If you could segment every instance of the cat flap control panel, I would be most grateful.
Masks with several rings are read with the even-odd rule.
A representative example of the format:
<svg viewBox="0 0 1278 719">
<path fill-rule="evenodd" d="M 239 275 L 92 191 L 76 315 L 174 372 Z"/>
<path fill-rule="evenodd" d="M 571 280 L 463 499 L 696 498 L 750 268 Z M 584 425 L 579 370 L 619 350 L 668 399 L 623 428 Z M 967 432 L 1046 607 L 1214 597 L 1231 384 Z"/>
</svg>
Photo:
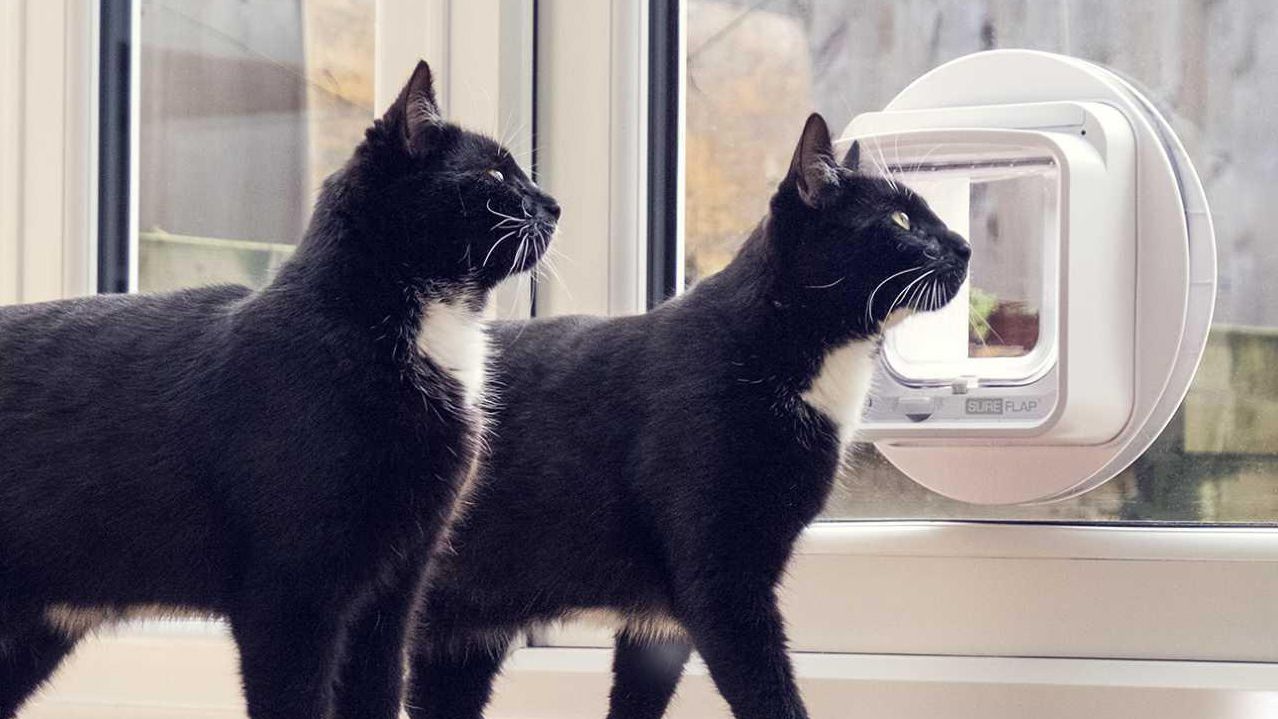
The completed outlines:
<svg viewBox="0 0 1278 719">
<path fill-rule="evenodd" d="M 860 115 L 845 129 L 840 142 L 860 141 L 863 170 L 886 173 L 919 193 L 950 228 L 969 239 L 973 249 L 967 281 L 945 309 L 909 317 L 887 333 L 860 433 L 909 477 L 949 497 L 982 504 L 1050 501 L 1075 496 L 1112 478 L 1143 452 L 1172 417 L 1190 383 L 1205 343 L 1215 297 L 1215 240 L 1201 183 L 1168 123 L 1135 88 L 1110 70 L 1073 58 L 1021 49 L 977 53 L 945 64 L 912 83 L 882 111 Z M 908 273 L 886 290 L 907 299 L 917 287 Z"/>
</svg>

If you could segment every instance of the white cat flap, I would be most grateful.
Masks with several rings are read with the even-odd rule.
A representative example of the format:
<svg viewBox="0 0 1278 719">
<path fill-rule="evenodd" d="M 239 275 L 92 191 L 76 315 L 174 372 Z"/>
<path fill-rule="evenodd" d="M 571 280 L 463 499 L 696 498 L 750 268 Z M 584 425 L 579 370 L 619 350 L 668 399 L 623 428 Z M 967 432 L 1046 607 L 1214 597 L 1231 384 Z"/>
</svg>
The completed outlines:
<svg viewBox="0 0 1278 719">
<path fill-rule="evenodd" d="M 1075 496 L 1108 481 L 1138 457 L 1166 426 L 1184 397 L 1204 349 L 1216 295 L 1215 238 L 1201 181 L 1168 123 L 1135 87 L 1109 70 L 1078 59 L 1036 51 L 1004 50 L 972 54 L 938 67 L 906 87 L 883 111 L 856 116 L 839 141 L 860 141 L 862 169 L 889 173 L 922 195 L 941 219 L 972 242 L 969 278 L 954 301 L 941 311 L 911 317 L 888 334 L 862 431 L 894 465 L 919 483 L 957 500 L 994 504 L 1046 502 Z"/>
</svg>

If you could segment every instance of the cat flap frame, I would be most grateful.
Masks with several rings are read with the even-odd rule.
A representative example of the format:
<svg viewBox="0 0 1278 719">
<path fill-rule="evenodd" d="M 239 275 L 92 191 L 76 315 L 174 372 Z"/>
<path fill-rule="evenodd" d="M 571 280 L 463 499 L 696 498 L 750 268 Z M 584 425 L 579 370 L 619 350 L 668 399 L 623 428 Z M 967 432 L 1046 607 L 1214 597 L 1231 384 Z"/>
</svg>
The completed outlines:
<svg viewBox="0 0 1278 719">
<path fill-rule="evenodd" d="M 927 199 L 934 212 L 976 249 L 969 266 L 969 279 L 946 307 L 911 320 L 887 336 L 884 348 L 886 367 L 903 383 L 915 385 L 949 385 L 955 382 L 1022 386 L 1040 381 L 1056 363 L 1060 270 L 1062 228 L 1067 218 L 1061 207 L 1069 198 L 1061 173 L 1071 167 L 1060 159 L 1066 150 L 1046 136 L 1020 131 L 973 130 L 964 132 L 913 131 L 861 138 L 862 148 L 888 172 Z M 1000 331 L 983 318 L 968 312 L 983 297 L 997 306 L 1016 306 L 1023 321 L 1019 335 Z M 1124 259 L 1124 273 L 1131 264 Z"/>
<path fill-rule="evenodd" d="M 917 482 L 957 500 L 998 504 L 1051 501 L 1075 496 L 1110 479 L 1142 453 L 1165 426 L 1183 398 L 1199 362 L 1211 320 L 1216 280 L 1214 235 L 1201 182 L 1169 124 L 1137 90 L 1113 72 L 1078 59 L 1036 51 L 1000 50 L 973 54 L 945 64 L 912 83 L 881 112 L 859 115 L 839 141 L 861 140 L 864 169 L 885 168 L 916 189 L 953 228 L 973 240 L 972 277 L 948 311 L 906 320 L 885 343 L 862 431 L 890 461 Z M 980 286 L 992 266 L 995 275 L 1033 277 L 1017 300 L 1032 308 L 1033 343 L 976 353 L 968 335 L 970 285 Z M 1011 252 L 992 259 L 995 242 L 969 227 L 979 200 L 986 216 L 1022 230 L 999 239 L 1005 250 L 1017 242 L 1033 244 L 1032 252 Z M 1016 191 L 977 187 L 1002 182 Z"/>
</svg>

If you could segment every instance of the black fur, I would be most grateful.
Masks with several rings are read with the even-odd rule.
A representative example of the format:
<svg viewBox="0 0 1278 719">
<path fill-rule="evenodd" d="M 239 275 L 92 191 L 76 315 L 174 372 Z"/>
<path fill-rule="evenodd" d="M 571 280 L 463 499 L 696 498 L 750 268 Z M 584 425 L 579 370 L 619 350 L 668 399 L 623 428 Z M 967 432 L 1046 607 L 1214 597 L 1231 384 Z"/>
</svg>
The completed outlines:
<svg viewBox="0 0 1278 719">
<path fill-rule="evenodd" d="M 497 143 L 442 121 L 436 108 L 429 69 L 422 62 L 392 108 L 373 126 L 347 166 L 327 181 L 306 236 L 274 281 L 260 292 L 227 285 L 152 296 L 106 296 L 0 309 L 0 717 L 10 719 L 83 633 L 57 630 L 46 618 L 50 607 L 94 608 L 118 617 L 147 604 L 227 616 L 239 647 L 249 716 L 254 717 L 327 717 L 348 624 L 357 612 L 391 597 L 409 596 L 477 454 L 478 408 L 465 403 L 462 383 L 415 342 L 423 317 L 444 302 L 477 308 L 499 279 L 530 266 L 542 251 L 560 210 L 530 182 Z M 362 657 L 371 664 L 401 661 L 401 643 L 382 642 L 389 657 Z M 402 626 L 409 608 L 398 598 L 386 608 Z M 398 692 L 397 682 L 383 678 L 383 691 Z"/>
<path fill-rule="evenodd" d="M 653 719 L 664 713 L 692 644 L 704 658 L 720 691 L 740 719 L 793 719 L 805 716 L 786 652 L 786 639 L 774 592 L 800 531 L 817 515 L 829 492 L 843 448 L 834 422 L 802 399 L 829 352 L 853 341 L 877 342 L 893 307 L 932 308 L 921 296 L 948 302 L 965 277 L 969 248 L 909 190 L 857 171 L 854 148 L 841 166 L 833 159 L 827 127 L 816 114 L 809 119 L 789 173 L 772 200 L 771 211 L 725 270 L 646 315 L 613 319 L 568 317 L 498 325 L 495 374 L 500 390 L 490 453 L 472 506 L 456 526 L 424 597 L 419 640 L 413 651 L 409 713 L 416 719 L 479 718 L 508 641 L 522 629 L 591 608 L 608 608 L 631 620 L 618 633 L 610 716 L 614 719 Z M 673 618 L 685 631 L 654 642 L 639 619 L 655 615 Z M 936 270 L 938 294 L 901 292 L 925 270 L 901 273 L 914 266 Z M 893 223 L 893 211 L 909 213 L 909 231 Z"/>
</svg>

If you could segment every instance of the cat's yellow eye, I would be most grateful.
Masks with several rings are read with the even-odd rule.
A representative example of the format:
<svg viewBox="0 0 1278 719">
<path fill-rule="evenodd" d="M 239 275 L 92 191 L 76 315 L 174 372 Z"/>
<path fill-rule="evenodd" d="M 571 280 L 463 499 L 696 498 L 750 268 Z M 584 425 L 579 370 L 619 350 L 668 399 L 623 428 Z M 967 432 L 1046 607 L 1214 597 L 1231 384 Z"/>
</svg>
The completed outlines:
<svg viewBox="0 0 1278 719">
<path fill-rule="evenodd" d="M 500 171 L 496 169 L 492 169 L 488 171 L 488 175 L 492 177 L 499 182 L 504 182 L 504 174 Z"/>
<path fill-rule="evenodd" d="M 896 225 L 905 230 L 911 230 L 910 217 L 905 213 L 899 210 L 891 213 L 890 218 Z"/>
</svg>

